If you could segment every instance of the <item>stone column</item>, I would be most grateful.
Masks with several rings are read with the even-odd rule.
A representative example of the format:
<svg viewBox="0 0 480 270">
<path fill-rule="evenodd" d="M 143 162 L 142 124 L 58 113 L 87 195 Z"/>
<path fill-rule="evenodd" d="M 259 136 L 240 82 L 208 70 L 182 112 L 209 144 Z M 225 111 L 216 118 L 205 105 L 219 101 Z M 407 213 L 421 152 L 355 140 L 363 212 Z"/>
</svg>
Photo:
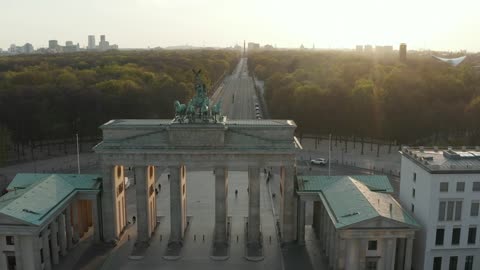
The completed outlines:
<svg viewBox="0 0 480 270">
<path fill-rule="evenodd" d="M 404 270 L 405 249 L 405 238 L 398 238 L 397 241 L 396 260 L 396 266 L 395 270 Z"/>
<path fill-rule="evenodd" d="M 71 220 L 72 220 L 72 214 L 71 209 L 69 204 L 66 209 L 66 231 L 67 245 L 67 249 L 69 250 L 73 248 L 73 236 Z"/>
<path fill-rule="evenodd" d="M 394 268 L 395 263 L 396 243 L 396 239 L 392 238 L 387 238 L 389 239 L 384 239 L 383 243 L 384 245 L 383 249 L 384 265 L 384 269 L 389 270 L 395 269 Z"/>
<path fill-rule="evenodd" d="M 72 206 L 73 228 L 73 239 L 74 243 L 77 243 L 79 241 L 80 235 L 79 214 L 80 216 L 80 202 L 79 200 L 75 200 L 72 202 Z"/>
<path fill-rule="evenodd" d="M 347 242 L 347 248 L 346 246 L 347 251 L 347 255 L 346 259 L 345 270 L 358 270 L 359 268 L 359 256 L 360 249 L 359 251 L 360 245 L 360 240 L 358 239 L 348 239 Z"/>
<path fill-rule="evenodd" d="M 291 242 L 295 240 L 296 236 L 296 205 L 294 185 L 295 168 L 292 164 L 291 166 L 282 166 L 280 175 L 281 179 L 280 183 L 282 190 L 282 200 L 280 212 L 281 213 L 280 220 L 282 240 L 285 242 Z"/>
<path fill-rule="evenodd" d="M 117 238 L 117 234 L 118 220 L 116 206 L 116 191 L 115 170 L 115 166 L 104 165 L 102 168 L 102 194 L 101 198 L 102 202 L 102 219 L 103 241 L 108 242 L 115 242 Z"/>
<path fill-rule="evenodd" d="M 42 269 L 40 253 L 40 249 L 41 245 L 40 240 L 37 236 L 27 235 L 29 236 L 16 236 L 15 243 L 15 252 L 16 258 L 17 270 L 40 270 Z M 18 245 L 16 244 L 18 240 Z"/>
<path fill-rule="evenodd" d="M 248 225 L 247 229 L 248 237 L 248 244 L 259 244 L 260 236 L 260 171 L 259 167 L 248 167 L 249 189 L 249 196 Z"/>
<path fill-rule="evenodd" d="M 0 269 L 8 269 L 7 260 L 6 256 L 4 252 L 0 252 Z"/>
<path fill-rule="evenodd" d="M 150 211 L 149 198 L 149 188 L 147 176 L 148 174 L 148 166 L 136 166 L 135 169 L 136 177 L 137 181 L 136 186 L 136 195 L 137 217 L 137 241 L 136 245 L 143 245 L 148 246 L 150 237 L 149 228 L 150 221 L 149 216 Z"/>
<path fill-rule="evenodd" d="M 43 254 L 44 266 L 44 270 L 50 270 L 52 269 L 49 243 L 49 234 L 48 230 L 44 230 L 42 233 L 42 246 Z"/>
<path fill-rule="evenodd" d="M 66 256 L 67 254 L 67 248 L 66 223 L 66 217 L 64 213 L 61 213 L 59 217 L 59 238 L 61 254 L 62 256 Z"/>
<path fill-rule="evenodd" d="M 297 205 L 298 209 L 297 214 L 298 223 L 297 227 L 297 240 L 299 244 L 305 244 L 305 206 L 306 202 L 300 199 L 302 198 L 298 197 L 298 201 Z"/>
<path fill-rule="evenodd" d="M 320 212 L 321 202 L 319 201 L 314 201 L 313 204 L 313 221 L 312 226 L 314 229 L 316 235 L 318 238 L 319 233 L 319 229 L 320 223 L 319 225 L 320 216 Z"/>
<path fill-rule="evenodd" d="M 227 202 L 228 190 L 228 170 L 224 167 L 216 167 L 215 170 L 215 224 L 214 243 L 227 243 L 227 222 L 228 206 Z"/>
<path fill-rule="evenodd" d="M 100 241 L 100 237 L 101 233 L 100 228 L 100 223 L 98 207 L 98 196 L 96 195 L 94 199 L 93 199 L 91 203 L 92 207 L 92 219 L 94 232 L 93 233 L 93 238 L 95 243 L 99 243 Z"/>
<path fill-rule="evenodd" d="M 169 167 L 170 173 L 170 191 L 171 225 L 170 242 L 182 242 L 186 226 L 186 197 L 185 199 L 186 191 L 186 169 L 183 165 L 181 166 L 175 166 Z"/>
<path fill-rule="evenodd" d="M 404 270 L 411 270 L 413 246 L 413 237 L 408 237 L 406 241 L 405 257 L 404 266 Z"/>
<path fill-rule="evenodd" d="M 52 261 L 55 265 L 59 264 L 59 257 L 58 230 L 58 222 L 57 217 L 51 224 L 51 241 L 52 257 Z"/>
<path fill-rule="evenodd" d="M 16 269 L 18 270 L 22 270 L 24 269 L 23 264 L 24 259 L 22 255 L 21 236 L 15 236 L 14 243 L 14 252 L 16 260 Z M 6 267 L 5 269 L 7 269 Z"/>
</svg>

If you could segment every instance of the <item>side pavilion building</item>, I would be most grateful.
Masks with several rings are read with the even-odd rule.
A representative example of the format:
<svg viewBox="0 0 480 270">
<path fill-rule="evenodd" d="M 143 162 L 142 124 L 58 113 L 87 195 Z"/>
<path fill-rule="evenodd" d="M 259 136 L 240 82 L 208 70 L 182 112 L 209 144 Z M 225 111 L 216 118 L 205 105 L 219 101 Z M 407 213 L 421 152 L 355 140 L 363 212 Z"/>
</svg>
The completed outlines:
<svg viewBox="0 0 480 270">
<path fill-rule="evenodd" d="M 101 181 L 97 175 L 57 174 L 39 174 L 19 173 L 12 181 L 7 188 L 8 192 L 0 198 L 0 269 L 33 270 L 49 270 L 78 243 L 81 238 L 93 234 L 94 241 L 100 241 L 101 225 L 99 204 L 100 198 Z"/>
<path fill-rule="evenodd" d="M 328 259 L 329 269 L 361 270 L 366 269 L 405 270 L 411 270 L 413 240 L 415 233 L 420 227 L 413 217 L 391 196 L 393 190 L 386 176 L 370 175 L 356 176 L 297 176 L 297 187 L 299 219 L 298 230 L 298 239 L 304 239 L 305 229 L 305 204 L 308 200 L 313 202 L 313 229 L 319 239 L 321 249 Z"/>
</svg>

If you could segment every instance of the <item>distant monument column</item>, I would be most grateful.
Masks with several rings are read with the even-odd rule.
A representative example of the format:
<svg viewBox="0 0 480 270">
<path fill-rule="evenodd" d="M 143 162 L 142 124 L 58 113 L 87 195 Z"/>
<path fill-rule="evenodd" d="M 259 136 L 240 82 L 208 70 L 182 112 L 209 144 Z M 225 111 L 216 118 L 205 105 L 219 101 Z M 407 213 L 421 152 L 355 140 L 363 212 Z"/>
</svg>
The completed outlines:
<svg viewBox="0 0 480 270">
<path fill-rule="evenodd" d="M 173 166 L 169 167 L 170 173 L 170 198 L 171 220 L 171 229 L 170 238 L 169 242 L 182 242 L 186 226 L 186 167 L 183 165 L 179 166 Z"/>
<path fill-rule="evenodd" d="M 248 223 L 248 244 L 259 244 L 260 236 L 260 175 L 260 171 L 259 167 L 248 167 L 249 189 L 249 200 Z"/>
<path fill-rule="evenodd" d="M 219 244 L 227 242 L 227 220 L 228 206 L 227 202 L 228 186 L 228 170 L 224 167 L 216 167 L 215 170 L 215 227 L 214 242 Z"/>
</svg>

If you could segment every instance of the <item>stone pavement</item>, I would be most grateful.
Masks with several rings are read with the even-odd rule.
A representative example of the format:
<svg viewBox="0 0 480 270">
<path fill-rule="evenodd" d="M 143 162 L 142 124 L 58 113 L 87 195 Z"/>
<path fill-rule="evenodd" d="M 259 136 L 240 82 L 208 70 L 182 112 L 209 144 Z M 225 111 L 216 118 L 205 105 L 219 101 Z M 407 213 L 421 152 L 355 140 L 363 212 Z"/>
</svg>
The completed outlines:
<svg viewBox="0 0 480 270">
<path fill-rule="evenodd" d="M 371 145 L 365 142 L 364 149 L 364 155 L 361 154 L 361 143 L 357 141 L 354 149 L 353 142 L 347 142 L 347 152 L 344 151 L 345 143 L 338 141 L 337 146 L 335 146 L 335 142 L 332 137 L 332 148 L 331 159 L 333 163 L 343 164 L 376 171 L 381 173 L 398 175 L 400 171 L 400 166 L 401 156 L 398 152 L 398 146 L 392 146 L 390 154 L 388 151 L 389 146 L 381 145 L 379 153 L 379 157 L 377 157 L 377 145 L 375 144 Z M 315 139 L 303 138 L 301 143 L 304 149 L 300 155 L 301 159 L 308 161 L 313 158 L 328 158 L 328 152 L 329 140 L 320 140 L 315 147 Z"/>
<path fill-rule="evenodd" d="M 157 214 L 162 217 L 143 259 L 139 260 L 128 259 L 136 237 L 135 224 L 128 229 L 131 241 L 123 241 L 111 254 L 101 269 L 229 269 L 282 269 L 282 256 L 276 236 L 275 226 L 268 189 L 265 180 L 261 181 L 261 218 L 265 259 L 259 262 L 252 262 L 245 259 L 244 221 L 248 214 L 248 196 L 247 189 L 248 183 L 247 172 L 229 171 L 228 204 L 228 214 L 231 218 L 230 259 L 222 261 L 215 261 L 210 258 L 214 223 L 214 176 L 212 171 L 187 172 L 187 215 L 191 217 L 180 259 L 172 261 L 163 259 L 170 231 L 169 217 L 170 213 L 169 190 L 169 184 L 165 172 L 160 178 L 157 184 L 161 183 L 161 189 L 157 198 Z M 130 221 L 136 210 L 133 200 L 136 193 L 127 191 L 128 216 Z M 239 191 L 235 197 L 235 190 Z"/>
</svg>

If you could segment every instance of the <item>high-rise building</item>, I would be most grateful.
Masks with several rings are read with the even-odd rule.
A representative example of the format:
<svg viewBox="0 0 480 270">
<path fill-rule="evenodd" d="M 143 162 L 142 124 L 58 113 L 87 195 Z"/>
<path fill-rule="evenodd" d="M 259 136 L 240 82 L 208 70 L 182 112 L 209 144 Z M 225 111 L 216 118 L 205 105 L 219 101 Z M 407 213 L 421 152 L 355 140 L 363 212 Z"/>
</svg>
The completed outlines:
<svg viewBox="0 0 480 270">
<path fill-rule="evenodd" d="M 447 149 L 441 150 L 436 147 L 428 149 L 422 147 L 413 149 L 405 146 L 401 152 L 401 173 L 399 198 L 404 207 L 410 210 L 423 229 L 417 232 L 413 247 L 413 269 L 464 269 L 469 270 L 480 269 L 480 235 L 477 231 L 480 227 L 480 152 L 478 147 L 474 149 L 468 149 L 464 147 L 460 150 Z"/>
<path fill-rule="evenodd" d="M 56 40 L 49 40 L 49 49 L 57 49 L 58 47 L 58 41 Z"/>
<path fill-rule="evenodd" d="M 34 52 L 34 49 L 32 44 L 28 43 L 26 43 L 23 47 L 23 53 L 29 54 Z"/>
<path fill-rule="evenodd" d="M 88 38 L 88 45 L 87 49 L 92 50 L 96 49 L 95 36 L 93 35 L 89 35 Z"/>
<path fill-rule="evenodd" d="M 73 46 L 73 42 L 71 41 L 66 41 L 65 46 Z"/>
<path fill-rule="evenodd" d="M 400 61 L 406 61 L 407 55 L 407 45 L 406 43 L 402 43 L 400 44 L 399 53 Z"/>
<path fill-rule="evenodd" d="M 371 45 L 365 45 L 364 48 L 364 52 L 367 53 L 373 53 L 373 46 Z"/>
<path fill-rule="evenodd" d="M 364 50 L 364 46 L 362 45 L 356 45 L 356 52 L 362 53 Z"/>
</svg>

